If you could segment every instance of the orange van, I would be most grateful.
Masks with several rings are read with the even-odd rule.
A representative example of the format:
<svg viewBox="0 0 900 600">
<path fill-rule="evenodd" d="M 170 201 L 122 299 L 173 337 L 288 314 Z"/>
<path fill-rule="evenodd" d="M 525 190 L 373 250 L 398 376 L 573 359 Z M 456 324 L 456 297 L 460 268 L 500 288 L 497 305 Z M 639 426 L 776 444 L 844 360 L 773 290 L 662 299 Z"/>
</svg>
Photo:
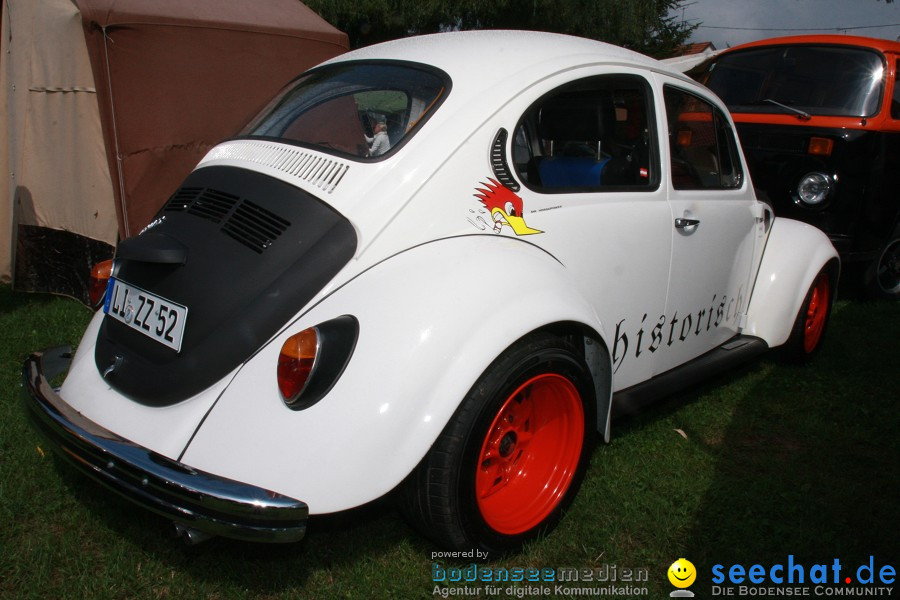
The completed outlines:
<svg viewBox="0 0 900 600">
<path fill-rule="evenodd" d="M 758 196 L 771 204 L 778 215 L 804 221 L 826 232 L 846 265 L 857 265 L 869 293 L 876 298 L 900 298 L 900 188 L 894 189 L 893 177 L 900 179 L 900 90 L 897 79 L 900 43 L 879 39 L 839 35 L 779 37 L 729 48 L 701 67 L 693 75 L 720 96 L 733 114 Z"/>
</svg>

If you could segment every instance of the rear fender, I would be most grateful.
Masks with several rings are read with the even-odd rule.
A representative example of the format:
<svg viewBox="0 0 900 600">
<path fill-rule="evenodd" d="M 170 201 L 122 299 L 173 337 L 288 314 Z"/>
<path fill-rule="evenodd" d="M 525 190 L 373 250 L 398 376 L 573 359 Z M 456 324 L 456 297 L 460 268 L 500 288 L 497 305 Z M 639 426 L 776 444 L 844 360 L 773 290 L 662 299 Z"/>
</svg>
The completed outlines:
<svg viewBox="0 0 900 600">
<path fill-rule="evenodd" d="M 837 252 L 825 234 L 810 225 L 788 219 L 776 218 L 769 234 L 758 273 L 747 315 L 747 325 L 743 333 L 761 338 L 771 347 L 782 345 L 787 341 L 799 310 L 817 274 L 828 264 L 832 272 L 832 290 L 836 289 L 839 273 L 839 261 Z"/>
<path fill-rule="evenodd" d="M 448 239 L 419 246 L 385 260 L 344 285 L 300 317 L 246 363 L 209 414 L 183 455 L 183 463 L 233 479 L 264 486 L 308 503 L 311 513 L 328 513 L 358 506 L 388 493 L 405 478 L 423 458 L 475 381 L 498 355 L 523 335 L 551 324 L 568 322 L 593 331 L 599 342 L 604 340 L 599 320 L 566 269 L 550 255 L 527 242 L 495 236 L 475 235 Z M 353 315 L 359 322 L 359 335 L 353 355 L 337 383 L 322 400 L 298 412 L 285 407 L 277 388 L 275 374 L 277 358 L 284 340 L 300 330 L 342 315 Z M 609 373 L 609 365 L 599 365 L 596 352 L 587 353 L 594 370 Z M 606 430 L 608 410 L 599 426 Z"/>
</svg>

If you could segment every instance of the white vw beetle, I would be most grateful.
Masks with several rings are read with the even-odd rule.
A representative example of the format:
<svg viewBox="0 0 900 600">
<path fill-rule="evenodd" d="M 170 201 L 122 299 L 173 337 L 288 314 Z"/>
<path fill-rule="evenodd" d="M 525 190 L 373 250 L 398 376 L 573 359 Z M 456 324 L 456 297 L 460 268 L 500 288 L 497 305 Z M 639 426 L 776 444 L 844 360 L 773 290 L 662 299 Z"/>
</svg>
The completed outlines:
<svg viewBox="0 0 900 600">
<path fill-rule="evenodd" d="M 26 401 L 34 424 L 77 466 L 124 496 L 175 521 L 195 540 L 204 532 L 249 540 L 290 541 L 302 538 L 308 516 L 354 508 L 395 490 L 410 520 L 441 546 L 507 552 L 552 527 L 579 487 L 596 431 L 609 440 L 611 403 L 641 403 L 778 345 L 800 360 L 816 352 L 823 334 L 839 272 L 838 256 L 825 236 L 811 226 L 777 218 L 755 198 L 727 109 L 708 90 L 648 58 L 604 43 L 551 34 L 491 31 L 454 33 L 401 40 L 355 51 L 316 67 L 296 80 L 237 137 L 212 149 L 141 235 L 122 241 L 109 274 L 97 273 L 103 303 L 73 357 L 61 349 L 33 355 L 25 365 Z M 47 382 L 69 365 L 68 375 L 58 391 Z"/>
</svg>

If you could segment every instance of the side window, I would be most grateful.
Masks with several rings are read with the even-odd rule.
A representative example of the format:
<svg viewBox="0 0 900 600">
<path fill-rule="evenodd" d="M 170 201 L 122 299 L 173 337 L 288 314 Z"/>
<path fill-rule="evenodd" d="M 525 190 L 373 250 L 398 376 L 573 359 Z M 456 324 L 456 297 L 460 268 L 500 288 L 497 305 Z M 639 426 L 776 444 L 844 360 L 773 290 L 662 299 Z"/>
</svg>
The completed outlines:
<svg viewBox="0 0 900 600">
<path fill-rule="evenodd" d="M 727 119 L 718 109 L 705 100 L 688 92 L 667 85 L 664 90 L 668 127 L 671 162 L 672 181 L 675 189 L 727 189 L 741 187 L 742 175 L 734 133 Z"/>
<path fill-rule="evenodd" d="M 513 162 L 520 179 L 531 189 L 545 192 L 623 190 L 644 190 L 658 186 L 658 152 L 656 148 L 650 87 L 642 77 L 631 75 L 604 75 L 581 80 L 557 89 L 543 97 L 528 109 L 518 124 L 513 141 Z"/>
</svg>

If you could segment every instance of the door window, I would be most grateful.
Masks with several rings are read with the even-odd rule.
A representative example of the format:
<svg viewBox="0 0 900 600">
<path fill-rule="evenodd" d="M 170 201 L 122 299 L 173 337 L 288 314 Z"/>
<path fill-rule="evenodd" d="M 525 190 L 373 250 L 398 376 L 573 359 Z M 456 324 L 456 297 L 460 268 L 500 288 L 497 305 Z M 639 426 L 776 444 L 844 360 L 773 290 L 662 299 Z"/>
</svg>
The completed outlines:
<svg viewBox="0 0 900 600">
<path fill-rule="evenodd" d="M 739 188 L 742 182 L 742 175 L 734 133 L 727 119 L 718 109 L 705 100 L 686 91 L 670 86 L 665 86 L 664 93 L 667 114 L 673 188 L 682 190 L 723 189 Z"/>
</svg>

